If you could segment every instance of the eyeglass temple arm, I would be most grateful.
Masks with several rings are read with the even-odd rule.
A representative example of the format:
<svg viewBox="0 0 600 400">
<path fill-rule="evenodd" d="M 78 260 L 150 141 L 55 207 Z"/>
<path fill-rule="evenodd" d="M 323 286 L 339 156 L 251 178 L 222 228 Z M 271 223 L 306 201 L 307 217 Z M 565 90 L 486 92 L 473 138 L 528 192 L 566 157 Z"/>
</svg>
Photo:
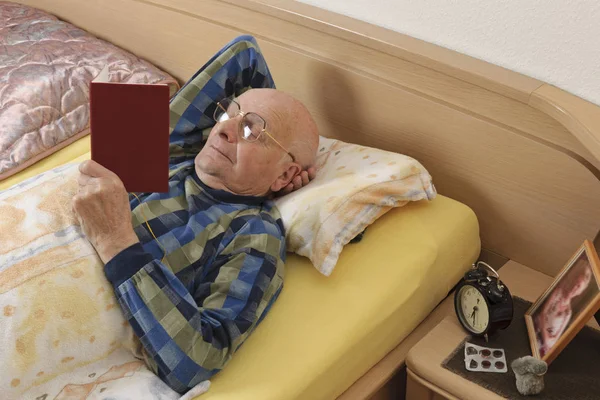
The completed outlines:
<svg viewBox="0 0 600 400">
<path fill-rule="evenodd" d="M 263 129 L 263 132 L 266 134 L 278 145 L 291 157 L 293 162 L 296 162 L 295 157 L 272 135 L 267 131 Z"/>
<path fill-rule="evenodd" d="M 227 110 L 222 106 L 220 102 L 217 102 L 217 106 L 223 110 L 225 112 L 227 112 Z"/>
</svg>

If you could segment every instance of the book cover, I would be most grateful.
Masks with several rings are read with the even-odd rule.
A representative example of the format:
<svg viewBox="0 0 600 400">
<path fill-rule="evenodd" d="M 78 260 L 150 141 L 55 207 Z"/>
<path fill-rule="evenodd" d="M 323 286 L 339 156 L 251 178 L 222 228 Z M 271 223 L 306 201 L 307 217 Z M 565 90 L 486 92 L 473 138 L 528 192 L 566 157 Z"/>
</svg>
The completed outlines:
<svg viewBox="0 0 600 400">
<path fill-rule="evenodd" d="M 90 84 L 90 119 L 91 141 L 91 158 L 119 176 L 128 192 L 168 192 L 169 157 L 169 86 L 162 84 L 140 84 L 108 82 L 108 71 L 106 67 Z"/>
</svg>

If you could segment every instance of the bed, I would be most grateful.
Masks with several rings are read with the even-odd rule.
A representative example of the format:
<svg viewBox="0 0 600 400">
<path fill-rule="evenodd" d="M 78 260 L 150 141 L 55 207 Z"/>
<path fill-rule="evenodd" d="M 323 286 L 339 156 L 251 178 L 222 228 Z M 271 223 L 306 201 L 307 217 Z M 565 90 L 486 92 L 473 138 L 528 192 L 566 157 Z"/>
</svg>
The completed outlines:
<svg viewBox="0 0 600 400">
<path fill-rule="evenodd" d="M 447 295 L 467 268 L 479 257 L 481 243 L 485 253 L 519 262 L 553 276 L 583 239 L 596 237 L 600 222 L 598 171 L 600 112 L 596 106 L 545 83 L 394 32 L 288 0 L 209 0 L 116 0 L 86 4 L 75 0 L 35 0 L 19 2 L 43 9 L 141 57 L 177 78 L 180 84 L 229 39 L 246 32 L 258 39 L 279 88 L 294 94 L 310 108 L 324 136 L 406 154 L 420 160 L 433 175 L 440 196 L 430 203 L 415 203 L 389 212 L 371 226 L 361 242 L 346 246 L 333 275 L 327 279 L 317 273 L 303 257 L 289 257 L 286 288 L 273 311 L 201 399 L 350 399 L 383 396 L 378 391 L 401 369 L 408 347 L 437 322 L 432 311 Z M 89 158 L 89 139 L 85 137 L 0 183 L 0 190 L 54 166 Z"/>
</svg>

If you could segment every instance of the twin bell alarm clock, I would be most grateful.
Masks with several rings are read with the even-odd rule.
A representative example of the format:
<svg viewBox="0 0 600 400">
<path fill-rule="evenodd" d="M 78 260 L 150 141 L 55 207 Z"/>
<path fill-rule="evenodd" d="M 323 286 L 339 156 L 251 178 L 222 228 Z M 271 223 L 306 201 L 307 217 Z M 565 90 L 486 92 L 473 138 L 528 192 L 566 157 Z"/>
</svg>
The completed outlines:
<svg viewBox="0 0 600 400">
<path fill-rule="evenodd" d="M 487 338 L 494 333 L 509 326 L 513 316 L 513 301 L 509 289 L 500 281 L 498 273 L 485 262 L 479 261 L 464 276 L 457 286 L 454 301 L 456 313 L 459 321 L 464 328 L 473 335 Z"/>
</svg>

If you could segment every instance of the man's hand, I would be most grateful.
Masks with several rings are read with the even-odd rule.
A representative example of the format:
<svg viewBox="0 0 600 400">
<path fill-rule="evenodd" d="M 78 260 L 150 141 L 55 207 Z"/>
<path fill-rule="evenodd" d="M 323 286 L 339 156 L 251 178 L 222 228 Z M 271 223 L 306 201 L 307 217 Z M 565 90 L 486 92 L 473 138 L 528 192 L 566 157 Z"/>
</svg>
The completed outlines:
<svg viewBox="0 0 600 400">
<path fill-rule="evenodd" d="M 304 171 L 303 171 L 298 175 L 285 187 L 279 191 L 275 193 L 276 198 L 297 190 L 305 186 L 316 177 L 316 167 L 311 167 Z"/>
<path fill-rule="evenodd" d="M 73 209 L 80 223 L 82 230 L 95 248 L 103 262 L 106 263 L 120 252 L 139 241 L 133 229 L 131 221 L 131 212 L 129 204 L 128 195 L 122 182 L 117 175 L 94 161 L 89 160 L 82 163 L 79 167 L 80 175 L 78 179 L 79 186 L 77 195 L 73 199 Z"/>
</svg>

